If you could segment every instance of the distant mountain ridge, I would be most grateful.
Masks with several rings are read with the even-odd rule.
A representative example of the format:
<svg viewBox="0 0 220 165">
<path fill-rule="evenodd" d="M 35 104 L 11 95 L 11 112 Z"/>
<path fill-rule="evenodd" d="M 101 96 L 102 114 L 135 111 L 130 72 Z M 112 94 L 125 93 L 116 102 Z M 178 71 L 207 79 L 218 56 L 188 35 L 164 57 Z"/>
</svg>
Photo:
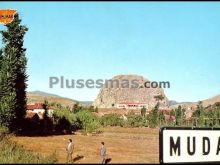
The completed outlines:
<svg viewBox="0 0 220 165">
<path fill-rule="evenodd" d="M 169 100 L 169 105 L 172 106 L 177 105 L 181 105 L 190 104 L 194 102 L 180 102 L 173 100 Z"/>
<path fill-rule="evenodd" d="M 36 90 L 37 91 L 31 91 L 27 93 L 41 95 L 41 96 L 45 96 L 58 97 L 62 97 L 58 95 L 45 92 Z"/>
<path fill-rule="evenodd" d="M 55 94 L 48 93 L 46 92 L 40 91 L 36 90 L 38 91 L 33 91 L 27 92 L 27 102 L 28 104 L 40 102 L 44 102 L 44 100 L 46 100 L 50 103 L 54 102 L 59 103 L 64 106 L 67 106 L 72 107 L 75 103 L 79 102 L 79 104 L 84 105 L 86 106 L 91 105 L 92 102 L 88 101 L 79 101 L 65 97 L 60 96 Z"/>
<path fill-rule="evenodd" d="M 199 101 L 195 102 L 179 102 L 172 100 L 169 101 L 170 107 L 176 107 L 180 105 L 188 108 L 189 107 L 196 107 L 198 105 Z M 210 105 L 212 105 L 216 103 L 216 102 L 220 102 L 220 95 L 216 95 L 216 96 L 203 100 L 199 100 L 202 101 L 203 106 L 206 107 Z"/>
</svg>

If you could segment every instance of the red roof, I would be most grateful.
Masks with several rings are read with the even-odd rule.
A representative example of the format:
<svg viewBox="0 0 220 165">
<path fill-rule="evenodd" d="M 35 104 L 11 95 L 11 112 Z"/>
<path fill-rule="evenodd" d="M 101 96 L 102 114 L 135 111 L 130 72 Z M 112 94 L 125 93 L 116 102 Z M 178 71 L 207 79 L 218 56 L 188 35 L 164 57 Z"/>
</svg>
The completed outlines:
<svg viewBox="0 0 220 165">
<path fill-rule="evenodd" d="M 148 104 L 146 103 L 136 103 L 132 102 L 134 103 L 130 102 L 123 102 L 118 104 Z"/>
<path fill-rule="evenodd" d="M 27 110 L 41 109 L 44 109 L 43 105 L 45 104 L 42 103 L 37 103 L 33 104 L 27 105 Z"/>
</svg>

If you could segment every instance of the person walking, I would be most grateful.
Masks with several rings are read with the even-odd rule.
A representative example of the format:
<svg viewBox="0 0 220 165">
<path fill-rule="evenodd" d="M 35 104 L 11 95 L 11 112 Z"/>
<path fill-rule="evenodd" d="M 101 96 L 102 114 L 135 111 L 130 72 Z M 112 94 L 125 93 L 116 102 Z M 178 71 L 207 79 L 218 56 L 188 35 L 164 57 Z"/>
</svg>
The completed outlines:
<svg viewBox="0 0 220 165">
<path fill-rule="evenodd" d="M 101 142 L 100 154 L 101 160 L 101 164 L 105 164 L 106 158 L 106 147 L 104 146 L 104 142 Z"/>
<path fill-rule="evenodd" d="M 67 162 L 72 162 L 73 161 L 72 156 L 74 148 L 74 143 L 73 145 L 72 139 L 69 139 L 69 142 L 66 148 L 67 154 Z"/>
</svg>

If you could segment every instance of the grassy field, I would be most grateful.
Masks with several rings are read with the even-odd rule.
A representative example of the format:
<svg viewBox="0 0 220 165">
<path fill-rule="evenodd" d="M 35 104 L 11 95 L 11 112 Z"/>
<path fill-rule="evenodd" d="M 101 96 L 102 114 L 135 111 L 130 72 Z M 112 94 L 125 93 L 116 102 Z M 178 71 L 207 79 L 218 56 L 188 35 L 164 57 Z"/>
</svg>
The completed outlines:
<svg viewBox="0 0 220 165">
<path fill-rule="evenodd" d="M 158 129 L 143 128 L 132 128 L 110 127 L 103 129 L 103 133 L 96 135 L 83 135 L 77 132 L 76 135 L 61 135 L 57 136 L 37 137 L 14 137 L 13 140 L 22 145 L 27 149 L 32 151 L 46 156 L 56 152 L 58 160 L 58 163 L 66 163 L 66 155 L 65 148 L 67 144 L 67 139 L 72 138 L 75 144 L 75 148 L 73 156 L 75 163 L 99 163 L 100 159 L 99 156 L 99 152 L 100 142 L 104 141 L 106 145 L 108 158 L 111 159 L 110 163 L 159 163 L 159 138 Z"/>
<path fill-rule="evenodd" d="M 34 153 L 33 151 L 28 150 L 24 147 L 22 145 L 18 145 L 16 142 L 12 141 L 12 135 L 1 135 L 0 138 L 0 164 L 17 163 L 53 163 L 57 162 L 57 158 L 55 153 L 45 156 L 38 153 Z"/>
</svg>

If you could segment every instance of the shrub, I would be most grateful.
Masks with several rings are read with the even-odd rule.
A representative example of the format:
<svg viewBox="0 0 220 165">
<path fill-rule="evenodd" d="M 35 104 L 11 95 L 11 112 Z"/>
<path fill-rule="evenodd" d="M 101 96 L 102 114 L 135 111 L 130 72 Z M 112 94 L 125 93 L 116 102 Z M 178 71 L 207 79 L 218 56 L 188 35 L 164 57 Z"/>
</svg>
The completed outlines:
<svg viewBox="0 0 220 165">
<path fill-rule="evenodd" d="M 121 119 L 119 114 L 111 113 L 113 114 L 107 114 L 105 115 L 100 118 L 100 122 L 102 126 L 123 126 L 124 124 L 124 122 L 122 118 Z"/>
<path fill-rule="evenodd" d="M 54 123 L 54 127 L 56 132 L 64 132 L 71 133 L 71 131 L 76 131 L 74 130 L 79 129 L 81 124 L 80 123 L 77 119 L 76 115 L 69 110 L 64 108 L 56 110 L 55 109 L 53 113 Z"/>
<path fill-rule="evenodd" d="M 79 120 L 81 124 L 81 128 L 87 133 L 87 132 L 90 133 L 94 133 L 94 132 L 96 133 L 97 132 L 99 127 L 100 127 L 100 124 L 98 119 L 91 111 L 87 110 L 82 110 L 76 113 L 76 118 L 77 116 L 78 122 Z"/>
<path fill-rule="evenodd" d="M 10 133 L 9 132 L 9 131 L 7 127 L 3 126 L 0 125 L 0 136 L 4 134 Z"/>
<path fill-rule="evenodd" d="M 125 117 L 127 117 L 127 120 L 125 126 L 130 127 L 142 127 L 147 126 L 147 122 L 146 118 L 141 116 L 142 115 L 129 114 Z"/>
</svg>

